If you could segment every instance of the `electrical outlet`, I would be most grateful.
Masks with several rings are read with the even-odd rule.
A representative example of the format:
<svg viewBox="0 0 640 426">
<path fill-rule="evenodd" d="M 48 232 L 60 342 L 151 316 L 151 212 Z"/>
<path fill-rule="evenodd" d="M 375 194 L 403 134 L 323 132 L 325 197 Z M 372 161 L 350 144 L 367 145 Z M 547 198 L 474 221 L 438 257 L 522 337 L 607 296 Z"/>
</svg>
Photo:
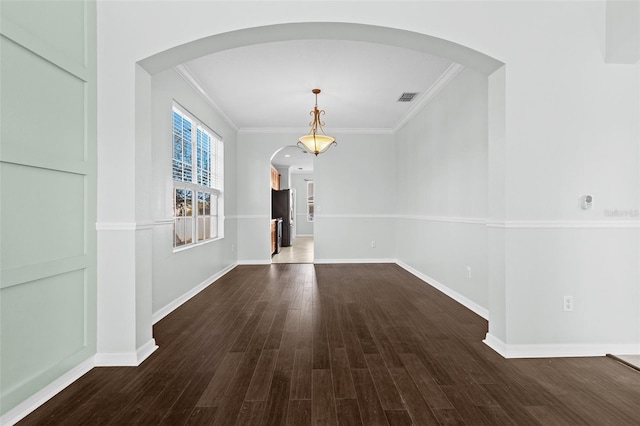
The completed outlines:
<svg viewBox="0 0 640 426">
<path fill-rule="evenodd" d="M 466 274 L 467 278 L 471 278 L 471 268 L 472 267 L 468 266 L 466 268 Z"/>
<path fill-rule="evenodd" d="M 371 241 L 371 248 L 376 248 L 376 241 Z"/>
<path fill-rule="evenodd" d="M 573 311 L 574 305 L 573 297 L 571 296 L 564 296 L 563 309 L 563 311 L 568 312 Z"/>
<path fill-rule="evenodd" d="M 235 252 L 235 246 L 233 243 L 231 246 L 231 251 L 234 252 Z"/>
</svg>

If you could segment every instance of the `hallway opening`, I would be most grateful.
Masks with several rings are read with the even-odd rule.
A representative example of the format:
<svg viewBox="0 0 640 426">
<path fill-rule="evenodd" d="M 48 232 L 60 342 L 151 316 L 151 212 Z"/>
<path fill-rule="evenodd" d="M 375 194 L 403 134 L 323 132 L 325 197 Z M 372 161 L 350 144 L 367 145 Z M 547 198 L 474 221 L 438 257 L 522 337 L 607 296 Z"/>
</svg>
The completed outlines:
<svg viewBox="0 0 640 426">
<path fill-rule="evenodd" d="M 314 259 L 314 237 L 312 236 L 297 236 L 292 246 L 286 247 L 282 247 L 279 253 L 273 254 L 271 261 L 273 263 L 313 263 Z"/>
</svg>

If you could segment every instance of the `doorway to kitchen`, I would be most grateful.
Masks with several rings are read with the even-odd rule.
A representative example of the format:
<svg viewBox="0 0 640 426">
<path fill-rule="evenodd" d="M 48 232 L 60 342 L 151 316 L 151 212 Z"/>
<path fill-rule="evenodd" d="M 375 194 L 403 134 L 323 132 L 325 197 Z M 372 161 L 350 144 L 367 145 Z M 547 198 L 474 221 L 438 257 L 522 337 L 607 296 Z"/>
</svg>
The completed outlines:
<svg viewBox="0 0 640 426">
<path fill-rule="evenodd" d="M 292 246 L 281 248 L 280 253 L 277 253 L 272 256 L 272 263 L 314 263 L 314 236 L 297 236 Z"/>
<path fill-rule="evenodd" d="M 270 208 L 271 218 L 271 263 L 314 263 L 314 197 L 313 156 L 296 146 L 285 146 L 274 153 L 271 159 L 271 204 Z"/>
</svg>

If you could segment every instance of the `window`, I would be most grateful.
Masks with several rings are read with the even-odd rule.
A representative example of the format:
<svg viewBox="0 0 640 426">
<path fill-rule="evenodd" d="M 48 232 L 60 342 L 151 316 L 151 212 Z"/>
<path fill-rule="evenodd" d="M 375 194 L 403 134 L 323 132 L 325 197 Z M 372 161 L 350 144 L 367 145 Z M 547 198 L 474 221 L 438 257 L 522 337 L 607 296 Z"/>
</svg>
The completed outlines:
<svg viewBox="0 0 640 426">
<path fill-rule="evenodd" d="M 313 222 L 314 220 L 314 181 L 307 181 L 307 222 Z"/>
<path fill-rule="evenodd" d="M 173 150 L 172 167 L 173 184 L 174 246 L 175 248 L 223 237 L 223 143 L 213 132 L 188 113 L 174 106 L 172 125 Z"/>
</svg>

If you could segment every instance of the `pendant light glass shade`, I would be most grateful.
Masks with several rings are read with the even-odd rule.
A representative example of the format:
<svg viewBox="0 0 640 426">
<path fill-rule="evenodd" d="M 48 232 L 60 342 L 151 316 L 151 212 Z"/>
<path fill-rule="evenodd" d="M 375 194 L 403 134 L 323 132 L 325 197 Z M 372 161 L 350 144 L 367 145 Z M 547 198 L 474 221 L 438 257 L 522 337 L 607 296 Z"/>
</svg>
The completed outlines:
<svg viewBox="0 0 640 426">
<path fill-rule="evenodd" d="M 325 134 L 323 128 L 324 123 L 320 119 L 320 115 L 325 113 L 324 110 L 319 110 L 317 107 L 317 95 L 321 92 L 320 89 L 313 89 L 312 93 L 314 93 L 316 97 L 316 101 L 314 109 L 310 114 L 314 117 L 313 121 L 310 123 L 311 127 L 309 134 L 299 138 L 298 146 L 304 149 L 308 152 L 317 155 L 325 152 L 333 145 L 337 145 L 334 138 Z M 319 128 L 321 133 L 317 133 Z"/>
<path fill-rule="evenodd" d="M 306 135 L 299 138 L 299 144 L 302 144 L 305 150 L 316 155 L 326 152 L 332 144 L 336 144 L 335 139 L 332 137 L 324 135 L 310 134 L 311 135 Z"/>
</svg>

